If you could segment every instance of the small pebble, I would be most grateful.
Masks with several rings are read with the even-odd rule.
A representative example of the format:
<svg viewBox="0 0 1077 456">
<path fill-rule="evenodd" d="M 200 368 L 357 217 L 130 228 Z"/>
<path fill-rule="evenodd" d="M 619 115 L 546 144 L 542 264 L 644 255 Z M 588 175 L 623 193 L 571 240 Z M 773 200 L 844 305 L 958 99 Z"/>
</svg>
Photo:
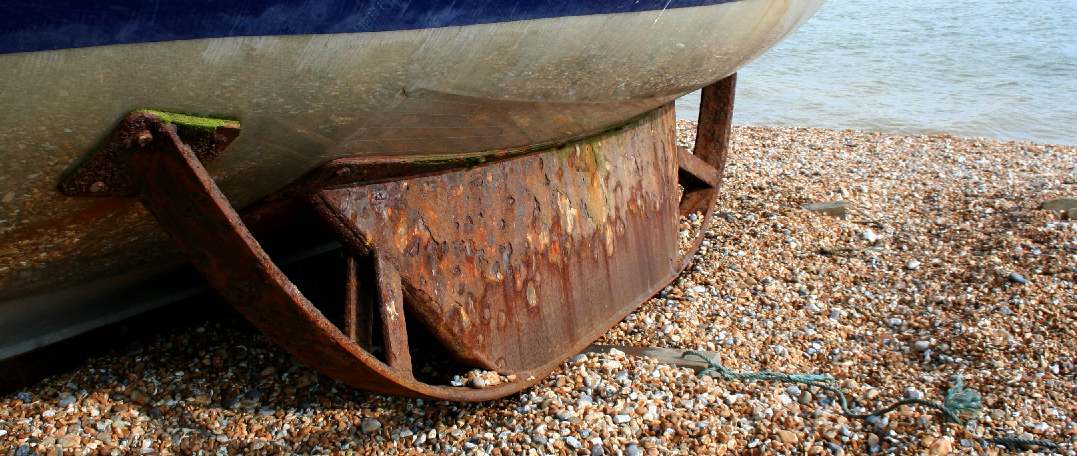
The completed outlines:
<svg viewBox="0 0 1077 456">
<path fill-rule="evenodd" d="M 950 454 L 953 450 L 953 439 L 947 435 L 933 440 L 928 449 L 928 454 L 932 456 L 945 456 Z"/>
<path fill-rule="evenodd" d="M 367 433 L 373 433 L 381 430 L 382 424 L 378 419 L 368 418 L 363 420 L 361 424 L 361 428 L 362 432 Z"/>
<path fill-rule="evenodd" d="M 576 449 L 581 448 L 581 443 L 576 437 L 569 435 L 564 438 L 565 443 L 571 448 Z"/>
<path fill-rule="evenodd" d="M 1016 283 L 1021 285 L 1025 285 L 1029 283 L 1029 282 L 1025 277 L 1020 274 L 1015 272 L 1011 272 L 1007 277 L 1010 282 Z"/>
<path fill-rule="evenodd" d="M 844 201 L 835 201 L 831 202 L 813 203 L 804 205 L 803 208 L 809 211 L 821 213 L 833 217 L 844 217 L 848 214 L 849 204 Z"/>
<path fill-rule="evenodd" d="M 75 397 L 71 395 L 67 395 L 60 399 L 58 405 L 61 407 L 67 407 L 67 406 L 75 403 L 76 402 L 76 398 Z"/>
<path fill-rule="evenodd" d="M 910 399 L 914 399 L 921 400 L 925 398 L 924 393 L 912 387 L 908 387 L 905 391 L 905 398 Z"/>
</svg>

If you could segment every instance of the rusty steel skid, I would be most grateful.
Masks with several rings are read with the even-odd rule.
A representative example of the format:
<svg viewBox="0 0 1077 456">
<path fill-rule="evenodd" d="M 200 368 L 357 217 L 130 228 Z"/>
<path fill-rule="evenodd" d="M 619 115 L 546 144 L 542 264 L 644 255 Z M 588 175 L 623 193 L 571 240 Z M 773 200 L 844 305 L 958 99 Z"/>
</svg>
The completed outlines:
<svg viewBox="0 0 1077 456">
<path fill-rule="evenodd" d="M 260 330 L 302 362 L 352 386 L 383 393 L 462 401 L 482 401 L 503 397 L 533 385 L 674 279 L 696 250 L 708 223 L 727 150 L 734 76 L 704 90 L 699 137 L 694 154 L 676 147 L 674 110 L 669 104 L 617 129 L 567 145 L 468 167 L 370 181 L 359 171 L 355 182 L 344 182 L 336 169 L 353 168 L 363 161 L 341 159 L 249 212 L 249 221 L 262 218 L 268 208 L 304 206 L 334 233 L 345 252 L 340 283 L 318 283 L 319 287 L 342 287 L 342 318 L 332 318 L 311 302 L 272 260 L 204 168 L 202 157 L 187 144 L 192 140 L 203 150 L 219 152 L 238 133 L 238 125 L 226 124 L 213 131 L 185 131 L 149 112 L 134 112 L 119 125 L 103 148 L 60 186 L 71 195 L 137 195 L 189 260 L 230 303 Z M 434 383 L 412 361 L 428 352 L 447 353 L 458 367 L 499 371 L 508 381 L 481 389 Z M 691 212 L 706 213 L 704 225 L 686 253 L 678 251 L 679 217 Z M 279 204 L 283 194 L 290 204 Z"/>
</svg>

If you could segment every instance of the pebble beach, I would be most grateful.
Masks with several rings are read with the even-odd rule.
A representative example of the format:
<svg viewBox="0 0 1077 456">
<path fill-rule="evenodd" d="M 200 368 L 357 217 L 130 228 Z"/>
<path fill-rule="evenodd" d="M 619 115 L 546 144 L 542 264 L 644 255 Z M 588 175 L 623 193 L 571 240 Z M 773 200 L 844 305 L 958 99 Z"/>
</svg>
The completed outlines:
<svg viewBox="0 0 1077 456">
<path fill-rule="evenodd" d="M 845 418 L 833 393 L 804 384 L 733 381 L 698 374 L 690 368 L 613 349 L 574 357 L 536 387 L 493 403 L 461 404 L 382 396 L 354 390 L 299 364 L 234 315 L 171 329 L 155 337 L 104 352 L 70 371 L 0 397 L 0 455 L 63 454 L 577 454 L 582 455 L 755 454 L 857 455 L 862 454 L 1001 454 L 1015 451 L 989 442 L 990 437 L 1012 436 L 1053 441 L 1059 448 L 1029 447 L 1023 452 L 1074 455 L 1077 432 L 1077 216 L 1062 209 L 1041 209 L 1042 202 L 1077 196 L 1077 148 L 940 135 L 914 136 L 839 130 L 737 126 L 714 223 L 693 263 L 678 279 L 595 342 L 602 345 L 710 351 L 721 365 L 732 370 L 830 374 L 847 395 L 852 411 L 862 414 L 907 397 L 941 401 L 957 374 L 982 396 L 982 412 L 960 424 L 947 423 L 935 410 L 905 405 L 886 415 L 863 420 Z M 690 147 L 695 124 L 679 121 L 679 141 Z"/>
</svg>

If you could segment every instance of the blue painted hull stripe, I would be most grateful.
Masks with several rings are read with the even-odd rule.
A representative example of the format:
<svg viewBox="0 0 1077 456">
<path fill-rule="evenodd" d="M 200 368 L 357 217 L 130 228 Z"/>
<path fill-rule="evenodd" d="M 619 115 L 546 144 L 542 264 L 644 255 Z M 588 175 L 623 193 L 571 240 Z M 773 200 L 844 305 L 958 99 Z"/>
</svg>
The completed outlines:
<svg viewBox="0 0 1077 456">
<path fill-rule="evenodd" d="M 371 32 L 398 30 L 410 30 L 571 16 L 649 11 L 726 3 L 738 0 L 429 0 L 43 0 L 2 0 L 0 4 L 0 54 L 118 44 L 229 37 Z"/>
</svg>

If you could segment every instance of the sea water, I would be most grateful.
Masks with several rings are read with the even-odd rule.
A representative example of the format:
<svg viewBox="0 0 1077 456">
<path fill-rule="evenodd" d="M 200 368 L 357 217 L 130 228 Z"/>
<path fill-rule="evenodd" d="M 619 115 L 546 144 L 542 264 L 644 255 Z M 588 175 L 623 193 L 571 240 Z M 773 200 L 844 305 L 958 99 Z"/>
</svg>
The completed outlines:
<svg viewBox="0 0 1077 456">
<path fill-rule="evenodd" d="M 1077 0 L 828 0 L 814 17 L 771 51 L 744 67 L 739 74 L 734 123 L 742 124 L 842 128 L 905 133 L 950 133 L 963 136 L 988 137 L 1077 145 Z M 698 102 L 697 92 L 678 100 L 678 116 L 695 119 Z"/>
</svg>

